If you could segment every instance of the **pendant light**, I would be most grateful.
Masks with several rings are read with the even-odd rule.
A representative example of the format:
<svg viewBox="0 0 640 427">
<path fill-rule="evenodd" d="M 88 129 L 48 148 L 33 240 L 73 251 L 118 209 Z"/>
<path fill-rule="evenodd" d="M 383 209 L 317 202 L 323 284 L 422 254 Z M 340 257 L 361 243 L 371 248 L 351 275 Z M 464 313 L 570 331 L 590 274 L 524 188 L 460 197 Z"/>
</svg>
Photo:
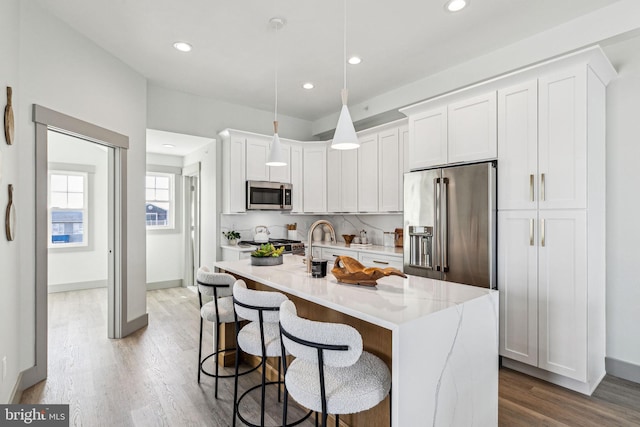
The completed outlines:
<svg viewBox="0 0 640 427">
<path fill-rule="evenodd" d="M 275 30 L 275 43 L 276 47 L 275 52 L 276 59 L 275 74 L 275 96 L 274 119 L 273 126 L 274 124 L 274 134 L 271 146 L 269 157 L 265 165 L 272 166 L 286 166 L 287 164 L 282 153 L 282 149 L 278 133 L 277 107 L 278 99 L 278 45 L 277 36 L 278 30 L 284 26 L 284 19 L 275 17 L 270 19 L 270 24 Z"/>
<path fill-rule="evenodd" d="M 346 74 L 347 62 L 347 52 L 346 48 L 347 32 L 347 2 L 344 0 L 344 14 L 343 57 L 344 86 L 341 93 L 342 103 L 342 107 L 332 142 L 331 147 L 335 149 L 347 150 L 350 149 L 357 149 L 360 145 L 347 105 L 348 94 Z"/>
</svg>

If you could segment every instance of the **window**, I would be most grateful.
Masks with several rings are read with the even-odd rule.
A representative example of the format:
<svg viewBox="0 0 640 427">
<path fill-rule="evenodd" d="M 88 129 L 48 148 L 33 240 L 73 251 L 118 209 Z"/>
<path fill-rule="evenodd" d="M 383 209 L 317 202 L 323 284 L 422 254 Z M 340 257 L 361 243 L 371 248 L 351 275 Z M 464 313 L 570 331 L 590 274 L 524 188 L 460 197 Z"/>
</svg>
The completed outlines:
<svg viewBox="0 0 640 427">
<path fill-rule="evenodd" d="M 50 247 L 88 246 L 88 235 L 87 231 L 88 225 L 88 196 L 87 192 L 88 184 L 88 178 L 87 173 L 63 171 L 51 171 L 49 175 L 49 219 Z"/>
<path fill-rule="evenodd" d="M 146 176 L 146 224 L 147 228 L 156 229 L 170 229 L 174 228 L 174 214 L 175 210 L 174 205 L 174 175 L 166 173 L 150 173 L 148 172 Z"/>
</svg>

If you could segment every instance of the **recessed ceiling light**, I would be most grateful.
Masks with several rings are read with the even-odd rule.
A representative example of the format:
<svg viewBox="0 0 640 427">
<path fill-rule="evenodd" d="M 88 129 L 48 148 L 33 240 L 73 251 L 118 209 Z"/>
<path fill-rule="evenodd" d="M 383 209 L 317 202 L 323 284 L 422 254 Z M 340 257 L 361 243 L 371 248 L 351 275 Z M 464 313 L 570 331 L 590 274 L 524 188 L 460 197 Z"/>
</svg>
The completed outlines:
<svg viewBox="0 0 640 427">
<path fill-rule="evenodd" d="M 309 90 L 314 88 L 314 84 L 309 82 L 302 84 L 302 86 L 303 88 Z"/>
<path fill-rule="evenodd" d="M 171 144 L 162 144 L 163 147 L 170 148 L 175 148 L 175 145 Z"/>
<path fill-rule="evenodd" d="M 175 49 L 176 49 L 182 52 L 188 52 L 192 50 L 192 45 L 188 43 L 184 42 L 175 42 L 173 45 Z"/>
<path fill-rule="evenodd" d="M 469 4 L 470 0 L 450 0 L 445 3 L 445 9 L 450 12 L 457 12 L 465 8 Z"/>
<path fill-rule="evenodd" d="M 363 60 L 359 57 L 355 56 L 348 58 L 348 63 L 352 65 L 356 65 L 361 63 L 362 61 Z"/>
</svg>

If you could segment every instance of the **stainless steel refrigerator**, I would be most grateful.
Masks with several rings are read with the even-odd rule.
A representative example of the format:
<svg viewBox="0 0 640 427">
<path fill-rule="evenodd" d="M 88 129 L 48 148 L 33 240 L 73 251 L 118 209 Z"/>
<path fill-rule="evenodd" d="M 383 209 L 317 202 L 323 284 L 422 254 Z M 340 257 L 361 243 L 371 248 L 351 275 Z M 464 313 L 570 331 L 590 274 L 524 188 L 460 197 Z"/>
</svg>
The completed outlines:
<svg viewBox="0 0 640 427">
<path fill-rule="evenodd" d="M 481 163 L 411 172 L 404 174 L 404 272 L 407 274 L 496 289 L 496 162 Z"/>
</svg>

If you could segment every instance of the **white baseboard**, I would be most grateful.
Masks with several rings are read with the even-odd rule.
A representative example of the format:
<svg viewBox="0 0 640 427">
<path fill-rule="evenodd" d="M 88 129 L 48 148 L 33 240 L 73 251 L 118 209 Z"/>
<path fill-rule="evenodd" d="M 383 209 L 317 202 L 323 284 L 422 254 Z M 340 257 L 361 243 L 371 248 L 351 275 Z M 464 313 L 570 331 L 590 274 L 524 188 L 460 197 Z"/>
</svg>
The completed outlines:
<svg viewBox="0 0 640 427">
<path fill-rule="evenodd" d="M 48 285 L 48 293 L 64 292 L 71 291 L 90 289 L 99 288 L 107 288 L 107 280 L 96 280 L 94 281 L 79 282 L 71 283 L 67 283 Z"/>
<path fill-rule="evenodd" d="M 149 290 L 155 290 L 171 288 L 176 287 L 182 287 L 183 285 L 183 280 L 181 279 L 177 279 L 173 280 L 163 281 L 147 283 L 146 285 L 146 289 Z"/>
<path fill-rule="evenodd" d="M 634 382 L 640 383 L 640 366 L 613 358 L 605 357 L 605 367 L 607 374 L 620 378 Z"/>
</svg>

